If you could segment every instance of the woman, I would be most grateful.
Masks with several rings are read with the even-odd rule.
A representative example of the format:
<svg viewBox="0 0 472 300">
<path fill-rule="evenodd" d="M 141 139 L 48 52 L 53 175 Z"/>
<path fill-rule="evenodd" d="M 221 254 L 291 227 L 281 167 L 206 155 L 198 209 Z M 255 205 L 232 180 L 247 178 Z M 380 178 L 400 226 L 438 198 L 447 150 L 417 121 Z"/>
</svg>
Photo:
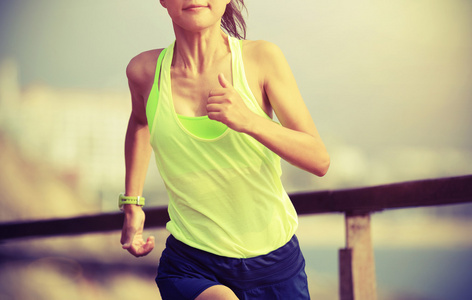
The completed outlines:
<svg viewBox="0 0 472 300">
<path fill-rule="evenodd" d="M 139 202 L 135 206 L 136 197 L 141 195 L 151 153 L 154 149 L 158 167 L 169 194 L 169 213 L 171 220 L 167 225 L 170 235 L 161 259 L 156 280 L 163 299 L 309 299 L 303 259 L 294 233 L 297 227 L 296 213 L 280 181 L 280 156 L 291 164 L 322 177 L 328 170 L 329 156 L 299 92 L 291 70 L 279 48 L 269 42 L 240 40 L 245 34 L 245 26 L 240 10 L 244 5 L 243 0 L 159 0 L 172 19 L 176 40 L 167 48 L 141 53 L 130 61 L 127 72 L 132 100 L 132 110 L 125 142 L 126 186 L 123 209 L 125 213 L 121 242 L 124 248 L 136 257 L 148 254 L 154 248 L 154 237 L 143 240 L 144 213 Z M 274 111 L 282 126 L 271 119 Z"/>
</svg>

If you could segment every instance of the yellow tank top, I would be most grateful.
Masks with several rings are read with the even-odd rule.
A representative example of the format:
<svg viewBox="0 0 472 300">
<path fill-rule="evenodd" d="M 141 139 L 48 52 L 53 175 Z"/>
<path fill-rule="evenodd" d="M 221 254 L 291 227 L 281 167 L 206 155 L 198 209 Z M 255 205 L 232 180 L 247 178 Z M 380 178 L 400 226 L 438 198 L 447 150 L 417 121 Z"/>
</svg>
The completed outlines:
<svg viewBox="0 0 472 300">
<path fill-rule="evenodd" d="M 168 208 L 170 219 L 166 227 L 175 238 L 192 247 L 222 256 L 240 258 L 246 258 L 266 254 L 280 247 L 289 241 L 296 231 L 298 224 L 296 212 L 280 180 L 281 173 L 280 158 L 270 150 L 247 134 L 240 133 L 225 127 L 218 135 L 211 138 L 203 137 L 188 128 L 175 112 L 172 96 L 170 71 L 174 48 L 174 43 L 168 47 L 163 59 L 160 75 L 160 88 L 158 92 L 159 71 L 157 75 L 148 102 L 159 94 L 159 98 L 155 112 L 149 112 L 151 142 L 160 174 L 166 186 L 169 197 Z M 232 54 L 232 71 L 233 85 L 250 109 L 265 118 L 269 118 L 258 104 L 249 87 L 245 75 L 242 57 L 242 42 L 232 37 L 228 37 Z M 212 126 L 208 121 L 215 122 L 207 118 L 201 126 Z"/>
</svg>

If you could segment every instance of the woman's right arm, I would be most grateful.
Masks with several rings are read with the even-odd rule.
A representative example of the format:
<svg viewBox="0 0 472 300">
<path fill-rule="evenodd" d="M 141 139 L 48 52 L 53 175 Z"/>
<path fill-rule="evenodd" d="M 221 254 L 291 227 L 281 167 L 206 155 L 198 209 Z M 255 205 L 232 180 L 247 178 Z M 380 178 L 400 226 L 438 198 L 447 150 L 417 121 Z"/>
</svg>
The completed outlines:
<svg viewBox="0 0 472 300">
<path fill-rule="evenodd" d="M 143 189 L 152 150 L 150 143 L 150 135 L 146 116 L 145 101 L 145 95 L 148 95 L 153 83 L 153 72 L 150 72 L 148 60 L 152 59 L 156 51 L 151 51 L 140 54 L 131 60 L 127 68 L 127 74 L 132 103 L 132 110 L 129 121 L 125 141 L 125 164 L 126 168 L 125 185 L 125 195 L 130 196 L 142 196 Z M 154 237 L 149 237 L 145 242 L 143 238 L 143 231 L 145 216 L 144 212 L 140 206 L 134 205 L 124 205 L 124 209 L 125 217 L 122 232 L 121 241 L 123 248 L 127 250 L 133 255 L 137 257 L 147 255 L 154 247 Z"/>
<path fill-rule="evenodd" d="M 125 164 L 126 168 L 125 187 L 126 195 L 133 196 L 142 195 L 145 178 L 152 150 L 150 143 L 150 135 L 146 115 L 144 94 L 147 87 L 146 74 L 143 74 L 143 62 L 138 55 L 129 64 L 127 68 L 127 74 L 132 104 L 132 109 L 128 125 L 125 141 Z"/>
</svg>

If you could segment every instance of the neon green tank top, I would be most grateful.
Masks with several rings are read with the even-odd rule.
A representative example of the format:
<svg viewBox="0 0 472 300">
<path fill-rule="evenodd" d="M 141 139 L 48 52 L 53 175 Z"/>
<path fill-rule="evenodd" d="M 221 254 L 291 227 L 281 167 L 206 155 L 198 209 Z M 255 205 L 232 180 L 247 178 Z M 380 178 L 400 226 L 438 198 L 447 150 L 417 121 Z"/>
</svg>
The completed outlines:
<svg viewBox="0 0 472 300">
<path fill-rule="evenodd" d="M 174 237 L 192 247 L 222 256 L 241 258 L 246 258 L 266 254 L 286 244 L 296 231 L 298 224 L 296 212 L 280 180 L 281 173 L 280 158 L 266 147 L 248 135 L 224 127 L 219 133 L 213 130 L 213 136 L 209 138 L 197 133 L 182 121 L 175 111 L 172 98 L 170 69 L 175 45 L 171 43 L 164 56 L 160 73 L 160 90 L 158 91 L 159 71 L 148 100 L 147 111 L 151 134 L 151 142 L 160 174 L 166 186 L 169 197 L 168 211 L 171 220 L 167 224 L 167 228 Z M 245 75 L 242 57 L 242 42 L 232 37 L 228 37 L 232 55 L 232 71 L 233 85 L 250 109 L 261 116 L 270 119 L 258 104 L 249 87 Z M 213 126 L 207 121 L 216 122 L 202 117 L 203 123 L 195 127 Z"/>
</svg>

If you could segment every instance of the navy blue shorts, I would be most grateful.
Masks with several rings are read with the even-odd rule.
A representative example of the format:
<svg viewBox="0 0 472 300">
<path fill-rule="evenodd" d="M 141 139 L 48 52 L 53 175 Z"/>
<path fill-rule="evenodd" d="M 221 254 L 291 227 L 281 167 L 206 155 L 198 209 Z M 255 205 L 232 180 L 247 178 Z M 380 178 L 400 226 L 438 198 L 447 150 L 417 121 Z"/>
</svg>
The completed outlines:
<svg viewBox="0 0 472 300">
<path fill-rule="evenodd" d="M 166 248 L 162 254 L 159 265 L 156 280 L 163 300 L 177 300 L 194 299 L 206 289 L 215 285 L 224 285 L 231 289 L 239 299 L 244 300 L 256 299 L 260 300 L 265 299 L 269 300 L 284 299 L 302 300 L 310 299 L 305 270 L 305 261 L 299 247 L 298 240 L 295 235 L 287 244 L 268 254 L 252 258 L 242 259 L 218 256 L 189 246 L 177 240 L 172 235 L 167 239 Z"/>
</svg>

